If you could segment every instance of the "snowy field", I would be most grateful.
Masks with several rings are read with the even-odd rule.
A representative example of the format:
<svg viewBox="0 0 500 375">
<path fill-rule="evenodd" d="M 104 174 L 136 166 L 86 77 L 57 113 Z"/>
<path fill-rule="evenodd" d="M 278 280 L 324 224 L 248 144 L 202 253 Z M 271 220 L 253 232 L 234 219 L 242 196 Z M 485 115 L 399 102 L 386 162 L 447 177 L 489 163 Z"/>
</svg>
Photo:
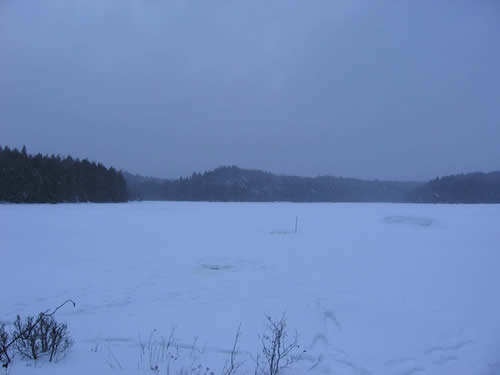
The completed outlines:
<svg viewBox="0 0 500 375">
<path fill-rule="evenodd" d="M 424 375 L 500 375 L 500 205 L 325 204 L 141 203 L 121 204 L 0 205 L 1 300 L 0 321 L 11 322 L 18 315 L 34 314 L 72 298 L 78 306 L 66 306 L 57 313 L 58 320 L 67 322 L 75 342 L 70 352 L 56 364 L 45 362 L 32 363 L 16 358 L 10 374 L 165 374 L 196 367 L 199 374 L 220 374 L 241 323 L 240 360 L 244 362 L 238 374 L 253 374 L 255 356 L 260 350 L 258 334 L 264 333 L 265 314 L 278 318 L 285 312 L 290 333 L 297 331 L 301 352 L 289 374 Z M 167 355 L 162 347 L 162 337 L 167 338 L 175 330 Z M 296 215 L 299 219 L 297 233 L 293 233 Z"/>
</svg>

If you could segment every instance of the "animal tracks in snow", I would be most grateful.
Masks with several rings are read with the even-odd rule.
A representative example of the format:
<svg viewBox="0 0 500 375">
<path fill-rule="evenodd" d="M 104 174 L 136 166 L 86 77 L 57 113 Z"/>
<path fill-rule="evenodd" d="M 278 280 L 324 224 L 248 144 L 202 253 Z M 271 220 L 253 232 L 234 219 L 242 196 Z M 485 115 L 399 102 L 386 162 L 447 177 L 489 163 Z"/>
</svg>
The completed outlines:
<svg viewBox="0 0 500 375">
<path fill-rule="evenodd" d="M 335 373 L 358 375 L 370 375 L 372 372 L 360 365 L 349 356 L 344 350 L 334 347 L 335 335 L 340 332 L 342 325 L 337 315 L 333 309 L 324 306 L 323 300 L 317 299 L 315 308 L 319 325 L 317 333 L 313 337 L 309 346 L 307 354 L 302 354 L 299 359 L 310 362 L 309 372 L 323 374 L 337 374 Z"/>
<path fill-rule="evenodd" d="M 458 360 L 457 356 L 449 355 L 448 356 L 444 356 L 439 358 L 438 359 L 433 361 L 434 364 L 439 365 L 444 365 L 449 362 Z"/>
<path fill-rule="evenodd" d="M 415 362 L 415 358 L 396 358 L 398 359 L 394 359 L 386 361 L 385 364 L 387 366 L 392 367 L 400 365 L 409 363 L 413 363 Z"/>
<path fill-rule="evenodd" d="M 425 369 L 427 366 L 434 367 L 442 367 L 459 360 L 458 352 L 474 342 L 471 340 L 462 340 L 448 344 L 443 344 L 431 346 L 423 351 L 423 355 L 419 358 L 413 357 L 404 357 L 392 359 L 385 362 L 384 364 L 387 369 L 389 374 L 398 375 L 413 375 L 421 373 L 425 373 Z"/>
<path fill-rule="evenodd" d="M 419 361 L 415 358 L 411 357 L 403 357 L 401 358 L 397 358 L 386 361 L 384 364 L 387 367 L 390 374 L 399 375 L 412 375 L 420 373 L 425 371 L 425 369 L 417 363 Z"/>
<path fill-rule="evenodd" d="M 341 325 L 338 320 L 334 312 L 332 311 L 326 310 L 323 315 L 324 315 L 325 322 L 326 321 L 331 321 L 336 327 L 340 329 L 341 327 Z"/>
<path fill-rule="evenodd" d="M 431 347 L 425 350 L 425 354 L 430 354 L 442 352 L 446 352 L 455 351 L 463 348 L 468 345 L 472 344 L 474 342 L 471 340 L 464 340 L 462 341 L 448 345 L 440 345 Z"/>
<path fill-rule="evenodd" d="M 428 227 L 432 225 L 433 224 L 433 220 L 429 218 L 425 217 L 409 216 L 388 216 L 383 219 L 384 223 L 393 224 L 404 224 L 415 225 L 423 227 Z"/>
<path fill-rule="evenodd" d="M 424 368 L 419 367 L 416 367 L 409 369 L 402 372 L 398 373 L 398 375 L 412 375 L 426 371 L 424 369 Z"/>
<path fill-rule="evenodd" d="M 320 333 L 315 335 L 310 346 L 310 348 L 315 348 L 321 345 L 325 347 L 328 346 L 329 342 L 328 337 L 327 339 L 326 335 Z"/>
</svg>

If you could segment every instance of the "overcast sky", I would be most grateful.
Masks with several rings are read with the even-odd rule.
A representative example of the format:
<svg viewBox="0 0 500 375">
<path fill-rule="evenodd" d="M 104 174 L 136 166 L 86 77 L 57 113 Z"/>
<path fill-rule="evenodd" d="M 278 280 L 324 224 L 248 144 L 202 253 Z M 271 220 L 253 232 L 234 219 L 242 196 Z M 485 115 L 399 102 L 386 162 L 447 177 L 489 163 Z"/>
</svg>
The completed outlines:
<svg viewBox="0 0 500 375">
<path fill-rule="evenodd" d="M 0 145 L 27 146 L 29 152 L 69 154 L 100 161 L 136 173 L 171 178 L 228 164 L 299 175 L 325 174 L 380 179 L 423 179 L 456 172 L 500 170 L 500 1 L 494 0 L 43 0 L 0 0 Z"/>
</svg>

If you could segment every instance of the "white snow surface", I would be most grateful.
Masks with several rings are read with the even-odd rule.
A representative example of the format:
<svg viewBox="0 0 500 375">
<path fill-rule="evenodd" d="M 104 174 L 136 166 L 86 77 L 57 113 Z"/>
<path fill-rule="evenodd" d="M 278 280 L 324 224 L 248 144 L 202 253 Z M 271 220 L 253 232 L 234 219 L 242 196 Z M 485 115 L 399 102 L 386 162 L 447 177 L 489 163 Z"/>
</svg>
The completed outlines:
<svg viewBox="0 0 500 375">
<path fill-rule="evenodd" d="M 144 202 L 117 204 L 0 205 L 0 239 L 1 285 L 0 322 L 12 322 L 18 314 L 25 316 L 52 308 L 71 297 L 77 308 L 67 305 L 57 313 L 57 320 L 67 322 L 75 344 L 56 364 L 43 360 L 35 363 L 16 357 L 9 374 L 176 374 L 182 370 L 197 368 L 195 374 L 221 374 L 239 324 L 242 332 L 238 355 L 243 364 L 237 374 L 253 374 L 255 356 L 260 352 L 259 334 L 263 333 L 266 314 L 278 319 L 285 312 L 290 334 L 297 332 L 300 349 L 294 365 L 287 374 L 432 375 L 499 375 L 500 367 L 500 205 L 333 204 Z M 167 337 L 175 330 L 168 357 L 149 359 L 150 352 L 161 348 L 162 337 Z M 297 216 L 298 232 L 293 234 Z M 141 342 L 146 346 L 141 356 Z"/>
</svg>

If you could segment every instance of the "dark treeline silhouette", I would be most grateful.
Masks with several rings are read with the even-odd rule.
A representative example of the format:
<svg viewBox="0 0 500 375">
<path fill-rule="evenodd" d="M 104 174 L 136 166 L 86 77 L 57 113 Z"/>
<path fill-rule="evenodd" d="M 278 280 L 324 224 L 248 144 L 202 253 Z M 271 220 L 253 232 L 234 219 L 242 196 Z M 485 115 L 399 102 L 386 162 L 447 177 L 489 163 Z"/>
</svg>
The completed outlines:
<svg viewBox="0 0 500 375">
<path fill-rule="evenodd" d="M 59 202 L 125 202 L 129 199 L 136 200 L 207 201 L 238 201 L 261 202 L 279 201 L 300 202 L 403 202 L 426 203 L 500 203 L 500 172 L 463 174 L 438 178 L 425 183 L 389 181 L 374 181 L 326 176 L 314 177 L 283 176 L 257 170 L 242 169 L 234 166 L 222 167 L 203 173 L 194 173 L 191 177 L 169 180 L 122 173 L 112 168 L 107 168 L 99 163 L 59 156 L 29 155 L 25 147 L 21 150 L 0 147 L 0 202 L 34 203 Z"/>
<path fill-rule="evenodd" d="M 500 203 L 500 172 L 467 174 L 444 177 L 425 182 L 370 181 L 357 179 L 323 176 L 315 178 L 278 175 L 257 170 L 249 170 L 233 166 L 219 168 L 202 174 L 194 173 L 191 177 L 168 180 L 125 174 L 129 189 L 130 199 L 143 200 L 204 201 L 245 201 L 256 202 L 279 201 L 302 202 L 397 202 L 420 203 Z"/>
<path fill-rule="evenodd" d="M 165 189 L 163 184 L 169 180 L 152 177 L 147 177 L 139 175 L 135 175 L 124 171 L 123 175 L 127 183 L 128 188 L 129 200 L 166 200 L 164 191 Z"/>
<path fill-rule="evenodd" d="M 69 156 L 63 159 L 59 156 L 29 155 L 25 147 L 21 150 L 0 147 L 0 201 L 22 203 L 91 202 L 124 202 L 128 200 L 127 186 L 124 178 L 120 172 L 112 168 L 106 168 L 102 164 L 83 160 L 73 159 Z"/>
<path fill-rule="evenodd" d="M 500 172 L 492 172 L 490 173 L 474 173 L 449 176 L 434 179 L 423 185 L 418 187 L 411 192 L 408 201 L 420 203 L 500 203 Z"/>
<path fill-rule="evenodd" d="M 255 202 L 278 201 L 303 202 L 405 202 L 409 193 L 420 184 L 413 182 L 372 181 L 324 176 L 315 178 L 277 175 L 257 170 L 250 170 L 232 167 L 221 167 L 203 174 L 195 173 L 190 177 L 173 180 L 161 180 L 125 174 L 129 187 L 130 199 L 147 200 L 221 201 L 248 201 Z"/>
</svg>

